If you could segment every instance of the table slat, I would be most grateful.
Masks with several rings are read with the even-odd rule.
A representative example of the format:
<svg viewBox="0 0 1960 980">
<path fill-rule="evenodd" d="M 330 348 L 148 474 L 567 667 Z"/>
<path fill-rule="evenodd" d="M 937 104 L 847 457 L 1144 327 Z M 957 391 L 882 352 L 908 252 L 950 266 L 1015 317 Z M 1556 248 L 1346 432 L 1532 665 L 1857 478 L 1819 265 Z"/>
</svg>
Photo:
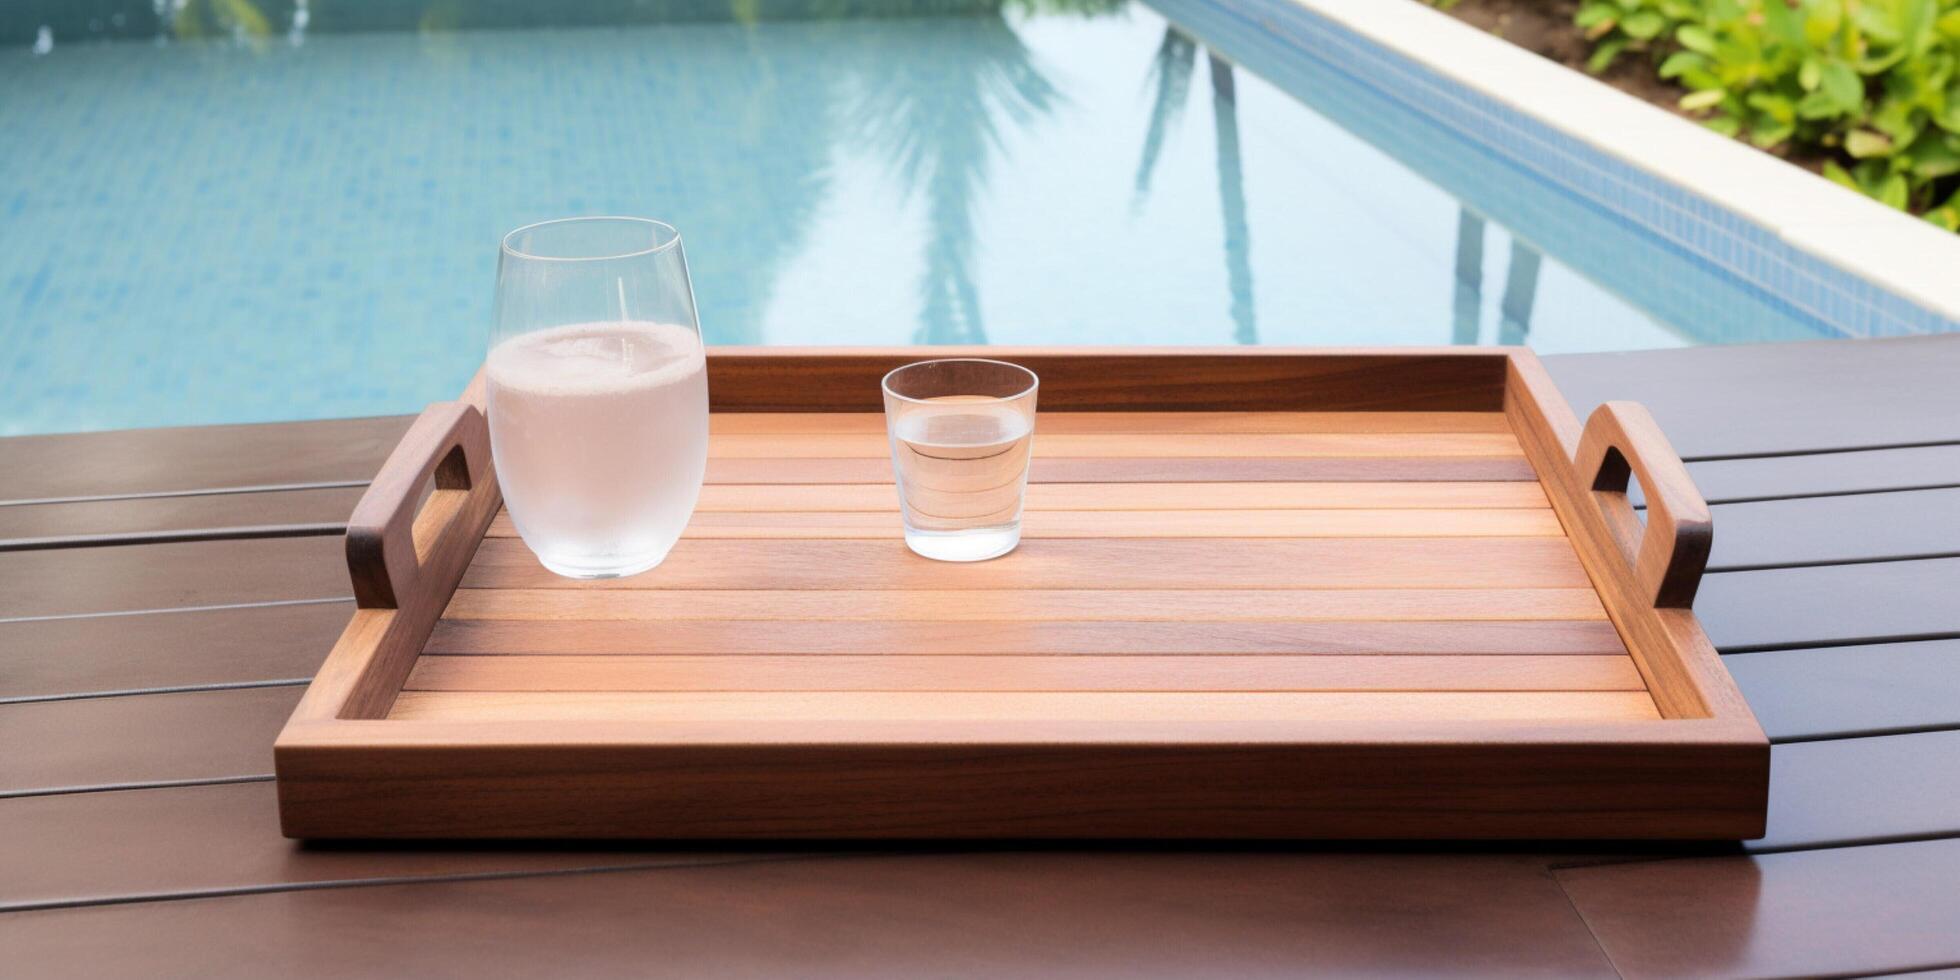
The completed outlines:
<svg viewBox="0 0 1960 980">
<path fill-rule="evenodd" d="M 1642 691 L 1645 686 L 1627 655 L 1581 656 L 1071 656 L 1065 655 L 923 656 L 889 655 L 421 656 L 404 687 L 411 691 L 1160 691 Z"/>
<path fill-rule="evenodd" d="M 1129 721 L 1472 720 L 1584 719 L 1590 721 L 1657 721 L 1654 703 L 1644 691 L 1514 692 L 1217 693 L 991 692 L 602 692 L 451 692 L 403 691 L 388 716 L 398 720 L 657 720 L 673 722 L 824 722 L 847 727 L 853 722 L 906 721 L 950 722 Z"/>
<path fill-rule="evenodd" d="M 458 590 L 444 614 L 456 618 L 624 620 L 938 620 L 961 621 L 1131 620 L 1316 621 L 1355 620 L 1561 620 L 1606 618 L 1598 596 L 1590 588 L 1493 589 L 1169 590 L 897 590 L 868 592 L 819 590 L 673 591 L 572 589 L 464 589 Z"/>
</svg>

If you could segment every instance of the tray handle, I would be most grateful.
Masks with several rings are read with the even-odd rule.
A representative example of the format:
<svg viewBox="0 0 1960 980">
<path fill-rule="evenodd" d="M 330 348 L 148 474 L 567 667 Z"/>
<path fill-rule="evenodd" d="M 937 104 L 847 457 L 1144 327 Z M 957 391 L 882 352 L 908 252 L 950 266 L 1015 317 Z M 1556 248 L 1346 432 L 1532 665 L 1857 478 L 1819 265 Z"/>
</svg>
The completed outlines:
<svg viewBox="0 0 1960 980">
<path fill-rule="evenodd" d="M 1582 486 L 1590 489 L 1626 559 L 1632 564 L 1635 581 L 1643 597 L 1663 608 L 1691 608 L 1711 550 L 1713 531 L 1709 509 L 1676 452 L 1646 408 L 1636 402 L 1616 401 L 1599 405 L 1586 422 L 1574 462 Z M 1644 531 L 1627 495 L 1629 476 L 1638 476 L 1647 498 L 1647 519 Z"/>
<path fill-rule="evenodd" d="M 347 527 L 346 550 L 357 607 L 400 609 L 403 598 L 413 594 L 421 569 L 436 541 L 448 530 L 472 490 L 485 477 L 491 457 L 487 425 L 483 415 L 475 406 L 462 402 L 438 402 L 428 407 L 409 428 L 354 508 Z M 433 476 L 436 490 L 417 508 L 420 492 Z"/>
</svg>

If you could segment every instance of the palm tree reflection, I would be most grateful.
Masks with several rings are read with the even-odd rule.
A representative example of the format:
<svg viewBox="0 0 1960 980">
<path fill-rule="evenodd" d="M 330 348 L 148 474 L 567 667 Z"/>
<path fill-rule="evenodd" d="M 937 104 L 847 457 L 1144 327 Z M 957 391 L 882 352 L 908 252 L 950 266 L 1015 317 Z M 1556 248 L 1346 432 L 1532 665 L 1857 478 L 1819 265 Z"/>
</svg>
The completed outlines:
<svg viewBox="0 0 1960 980">
<path fill-rule="evenodd" d="M 1249 252 L 1250 245 L 1238 122 L 1234 67 L 1216 52 L 1205 51 L 1213 99 L 1214 154 L 1223 226 L 1230 317 L 1234 325 L 1234 339 L 1243 344 L 1257 344 L 1258 336 Z M 1135 183 L 1131 209 L 1138 209 L 1149 194 L 1151 179 L 1166 138 L 1182 114 L 1199 45 L 1175 26 L 1168 25 L 1152 62 L 1150 77 L 1156 81 L 1156 92 Z"/>
<path fill-rule="evenodd" d="M 1195 61 L 1197 46 L 1194 40 L 1174 26 L 1168 26 L 1152 63 L 1149 76 L 1156 81 L 1156 94 L 1134 185 L 1133 210 L 1148 196 L 1151 179 L 1167 132 L 1175 127 L 1182 113 Z"/>
<path fill-rule="evenodd" d="M 919 328 L 914 340 L 926 343 L 986 343 L 986 330 L 970 267 L 974 242 L 973 209 L 987 182 L 992 155 L 1002 147 L 1001 122 L 1024 125 L 1051 112 L 1062 99 L 996 6 L 965 21 L 960 32 L 898 24 L 882 26 L 860 64 L 865 66 L 851 111 L 860 138 L 883 154 L 910 194 L 923 194 L 929 226 Z"/>
<path fill-rule="evenodd" d="M 1224 228 L 1225 254 L 1230 295 L 1230 314 L 1235 326 L 1234 337 L 1241 344 L 1258 344 L 1258 334 L 1253 303 L 1253 287 L 1249 253 L 1249 235 L 1238 132 L 1235 83 L 1232 66 L 1214 53 L 1209 55 L 1209 70 L 1214 95 L 1215 155 Z"/>
</svg>

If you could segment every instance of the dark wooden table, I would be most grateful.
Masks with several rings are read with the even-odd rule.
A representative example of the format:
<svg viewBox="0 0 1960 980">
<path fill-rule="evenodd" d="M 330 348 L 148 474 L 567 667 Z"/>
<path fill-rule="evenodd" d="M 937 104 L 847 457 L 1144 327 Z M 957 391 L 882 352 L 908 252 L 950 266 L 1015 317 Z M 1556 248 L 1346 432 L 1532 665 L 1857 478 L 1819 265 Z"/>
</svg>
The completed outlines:
<svg viewBox="0 0 1960 980">
<path fill-rule="evenodd" d="M 270 742 L 350 610 L 339 526 L 407 420 L 398 418 L 0 439 L 0 974 L 15 976 L 615 975 L 682 974 L 901 976 L 1396 974 L 1769 976 L 1927 971 L 1960 965 L 1960 369 L 1960 337 L 1549 358 L 1552 371 L 1582 413 L 1603 398 L 1643 399 L 1665 425 L 1716 510 L 1716 549 L 1697 609 L 1775 744 L 1769 837 L 1742 847 L 1557 846 L 953 847 L 743 849 L 535 846 L 404 848 L 297 846 L 277 834 Z"/>
</svg>

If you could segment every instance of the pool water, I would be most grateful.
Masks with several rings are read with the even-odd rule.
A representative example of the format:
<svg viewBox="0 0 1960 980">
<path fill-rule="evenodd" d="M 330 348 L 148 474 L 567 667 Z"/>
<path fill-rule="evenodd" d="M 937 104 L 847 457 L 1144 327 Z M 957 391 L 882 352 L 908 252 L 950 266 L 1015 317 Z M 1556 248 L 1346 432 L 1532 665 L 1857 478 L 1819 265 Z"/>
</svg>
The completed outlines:
<svg viewBox="0 0 1960 980">
<path fill-rule="evenodd" d="M 606 8 L 537 4 L 504 29 L 450 30 L 434 5 L 408 30 L 320 31 L 301 3 L 241 25 L 203 9 L 204 33 L 97 20 L 82 32 L 0 29 L 0 434 L 408 413 L 459 391 L 484 356 L 499 234 L 517 225 L 572 214 L 662 217 L 682 229 L 707 340 L 723 344 L 1426 344 L 1527 342 L 1543 352 L 1625 349 L 1729 340 L 1827 336 L 1830 330 L 1730 281 L 1698 288 L 1692 317 L 1614 269 L 1642 265 L 1641 256 L 1572 256 L 1476 214 L 1373 142 L 1335 124 L 1343 106 L 1314 108 L 1212 52 L 1147 6 L 1115 0 L 1064 11 L 973 2 L 948 15 L 902 4 L 875 17 L 759 19 L 753 0 L 737 0 L 725 11 L 700 5 L 653 24 L 644 4 L 606 24 Z M 1468 167 L 1456 179 L 1529 182 L 1519 172 Z M 1748 323 L 1748 337 L 1709 334 L 1709 322 Z M 1518 186 L 1555 212 L 1558 190 Z M 536 24 L 540 11 L 563 10 L 572 27 Z"/>
</svg>

